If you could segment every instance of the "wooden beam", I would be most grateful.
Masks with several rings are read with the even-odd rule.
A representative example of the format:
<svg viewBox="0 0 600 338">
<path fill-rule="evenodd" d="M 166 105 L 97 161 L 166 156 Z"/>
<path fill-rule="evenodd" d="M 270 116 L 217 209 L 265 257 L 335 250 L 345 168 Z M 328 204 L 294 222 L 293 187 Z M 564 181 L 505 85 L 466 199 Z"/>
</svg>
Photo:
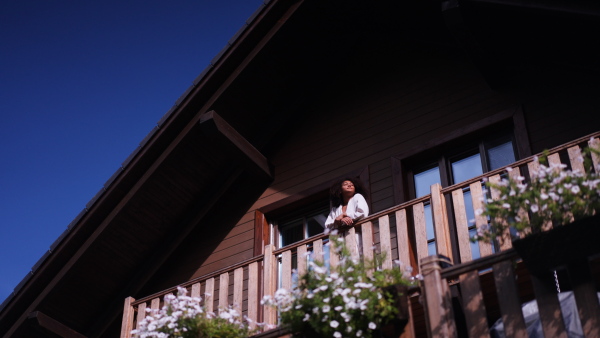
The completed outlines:
<svg viewBox="0 0 600 338">
<path fill-rule="evenodd" d="M 87 337 L 83 335 L 54 319 L 39 311 L 36 311 L 29 314 L 28 319 L 32 320 L 36 324 L 41 328 L 65 338 L 83 338 Z"/>
<path fill-rule="evenodd" d="M 28 316 L 63 278 L 71 268 L 115 218 L 118 213 L 144 185 L 198 123 L 201 117 L 251 62 L 254 58 L 297 10 L 304 0 L 297 0 L 290 4 L 283 3 L 289 6 L 268 31 L 240 63 L 236 68 L 210 97 L 196 114 L 190 120 L 155 160 L 118 204 L 71 257 L 46 285 L 9 329 L 6 335 L 10 337 Z M 130 162 L 126 171 L 136 166 L 144 154 L 148 152 L 164 132 L 170 122 L 166 126 L 161 128 L 147 143 L 143 148 Z M 112 319 L 103 323 L 99 323 L 96 331 L 100 336 L 111 322 L 118 317 L 121 310 L 120 306 L 112 307 L 119 310 L 108 310 L 108 316 Z M 174 115 L 184 110 L 195 109 L 190 99 L 185 99 L 171 118 L 171 122 Z M 205 90 L 205 83 L 215 74 L 216 70 L 207 76 L 205 82 L 197 86 L 187 97 L 193 97 L 199 92 Z M 238 48 L 233 45 L 219 61 L 218 67 Z M 155 270 L 143 274 L 139 279 L 141 285 L 148 280 Z M 282 2 L 278 1 L 271 1 L 269 9 Z M 249 34 L 252 29 L 251 27 L 238 41 L 242 40 Z M 261 21 L 263 17 L 269 13 L 270 9 L 265 11 L 257 21 Z M 115 305 L 122 303 L 123 297 L 118 296 Z M 122 172 L 121 177 L 125 176 L 128 172 Z M 127 292 L 130 288 L 125 288 L 122 292 Z M 89 219 L 90 212 L 84 216 Z M 138 290 L 138 286 L 130 290 Z M 168 248 L 171 252 L 175 248 Z M 15 297 L 13 303 L 17 302 Z M 81 222 L 86 222 L 83 218 Z M 235 177 L 239 176 L 238 172 Z"/>
<path fill-rule="evenodd" d="M 265 175 L 267 178 L 272 179 L 272 174 L 271 167 L 266 157 L 261 154 L 256 148 L 232 127 L 232 126 L 213 110 L 212 110 L 201 116 L 199 123 L 203 131 L 212 136 L 219 137 L 225 141 L 229 147 L 232 147 L 235 151 L 241 157 L 243 161 L 252 165 L 252 169 L 254 169 L 261 174 Z"/>
</svg>

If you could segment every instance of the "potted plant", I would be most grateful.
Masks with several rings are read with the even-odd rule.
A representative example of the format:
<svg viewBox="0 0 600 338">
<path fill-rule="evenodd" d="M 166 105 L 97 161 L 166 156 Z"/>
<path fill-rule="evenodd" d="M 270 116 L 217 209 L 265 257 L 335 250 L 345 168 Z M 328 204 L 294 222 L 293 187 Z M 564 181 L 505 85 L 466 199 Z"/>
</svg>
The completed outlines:
<svg viewBox="0 0 600 338">
<path fill-rule="evenodd" d="M 600 251 L 598 243 L 600 239 L 600 168 L 594 168 L 586 162 L 587 172 L 567 170 L 565 165 L 547 165 L 546 158 L 534 159 L 539 162 L 539 170 L 531 175 L 531 182 L 525 182 L 525 177 L 507 178 L 497 183 L 486 182 L 487 187 L 498 191 L 500 198 L 496 200 L 487 199 L 484 210 L 476 210 L 476 212 L 490 217 L 489 227 L 479 229 L 477 240 L 489 241 L 496 239 L 502 243 L 509 233 L 515 247 L 531 271 L 549 271 L 558 266 L 587 257 Z M 600 153 L 598 149 L 587 148 L 585 153 Z"/>
<path fill-rule="evenodd" d="M 265 297 L 262 303 L 279 307 L 281 324 L 289 326 L 294 337 L 398 337 L 408 321 L 407 287 L 413 282 L 406 278 L 399 267 L 383 270 L 377 268 L 383 257 L 379 256 L 372 262 L 352 259 L 342 239 L 333 235 L 330 240 L 335 242 L 335 253 L 340 256 L 339 264 L 335 267 L 329 267 L 319 261 L 311 261 L 306 273 L 299 277 L 297 284 L 292 290 L 279 289 L 273 297 Z"/>
<path fill-rule="evenodd" d="M 147 309 L 146 317 L 139 323 L 139 328 L 130 332 L 135 337 L 156 337 L 164 338 L 168 337 L 211 338 L 221 337 L 234 338 L 243 338 L 253 335 L 256 330 L 250 328 L 250 320 L 242 317 L 240 313 L 233 308 L 223 309 L 217 314 L 207 311 L 201 304 L 201 298 L 187 296 L 187 289 L 179 287 L 177 296 L 171 295 L 165 296 L 165 305 L 159 310 Z"/>
</svg>

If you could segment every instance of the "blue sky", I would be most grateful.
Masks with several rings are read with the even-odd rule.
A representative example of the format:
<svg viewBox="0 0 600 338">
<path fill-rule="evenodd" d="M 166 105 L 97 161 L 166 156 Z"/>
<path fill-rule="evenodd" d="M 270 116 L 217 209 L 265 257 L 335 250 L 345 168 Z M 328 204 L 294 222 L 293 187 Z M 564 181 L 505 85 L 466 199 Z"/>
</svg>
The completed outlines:
<svg viewBox="0 0 600 338">
<path fill-rule="evenodd" d="M 146 0 L 0 0 L 0 303 L 6 298 L 55 240 L 168 110 L 263 1 L 257 0 L 176 0 L 168 1 Z"/>
</svg>

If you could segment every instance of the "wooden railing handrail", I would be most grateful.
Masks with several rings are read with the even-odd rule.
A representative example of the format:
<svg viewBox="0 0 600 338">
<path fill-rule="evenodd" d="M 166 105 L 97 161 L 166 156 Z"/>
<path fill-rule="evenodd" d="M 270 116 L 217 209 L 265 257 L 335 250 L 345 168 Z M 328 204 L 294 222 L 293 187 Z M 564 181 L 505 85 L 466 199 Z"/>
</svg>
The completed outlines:
<svg viewBox="0 0 600 338">
<path fill-rule="evenodd" d="M 502 251 L 486 256 L 464 263 L 452 266 L 442 269 L 441 274 L 442 278 L 450 280 L 456 278 L 460 275 L 471 271 L 480 270 L 486 269 L 491 267 L 495 264 L 507 260 L 511 260 L 515 259 L 519 257 L 517 253 L 514 248 L 512 248 Z"/>
<path fill-rule="evenodd" d="M 264 259 L 264 255 L 262 254 L 251 258 L 218 270 L 212 272 L 195 278 L 191 280 L 173 287 L 166 289 L 145 297 L 132 302 L 131 306 L 135 306 L 140 304 L 176 291 L 178 287 L 184 287 L 186 288 L 196 283 L 218 276 L 223 273 L 233 271 L 236 269 Z"/>
<path fill-rule="evenodd" d="M 448 194 L 455 190 L 467 187 L 472 183 L 479 182 L 486 178 L 502 173 L 509 167 L 516 167 L 521 166 L 533 161 L 536 156 L 540 157 L 543 153 L 538 153 L 505 166 L 485 173 L 481 175 L 459 183 L 441 189 L 441 194 Z M 414 205 L 431 200 L 431 193 L 380 211 L 362 219 L 354 225 L 343 229 L 357 228 L 363 224 L 377 220 L 382 217 L 403 209 L 407 209 Z M 259 255 L 249 259 L 204 275 L 178 285 L 185 288 L 204 280 L 218 276 L 223 273 L 235 270 L 235 269 L 263 259 L 265 255 Z M 444 276 L 455 276 L 454 271 L 465 266 L 471 266 L 475 261 L 479 269 L 485 268 L 494 264 L 489 262 L 495 262 L 503 257 L 512 255 L 512 250 L 508 250 L 493 255 L 484 257 L 471 262 L 458 265 L 444 270 Z M 322 233 L 306 239 L 286 246 L 273 251 L 273 255 L 278 255 L 289 250 L 294 250 L 300 246 L 312 243 L 315 241 L 329 237 L 329 234 Z M 585 142 L 594 137 L 600 137 L 600 131 L 598 131 L 548 150 L 549 153 L 555 153 Z M 178 291 L 176 286 L 170 288 L 142 298 L 132 303 L 133 306 L 140 304 L 169 293 Z"/>
<path fill-rule="evenodd" d="M 357 223 L 351 226 L 342 228 L 341 230 L 345 231 L 349 229 L 358 227 L 365 223 L 373 221 L 378 219 L 383 216 L 394 213 L 399 210 L 405 209 L 422 202 L 427 201 L 431 198 L 431 194 L 427 194 L 418 198 L 408 201 L 378 212 L 358 221 Z M 330 236 L 330 234 L 322 233 L 317 235 L 316 235 L 298 242 L 296 242 L 286 246 L 273 251 L 273 254 L 276 255 L 280 254 L 286 251 L 295 249 L 300 246 L 311 243 L 320 239 L 324 239 Z"/>
<path fill-rule="evenodd" d="M 512 167 L 510 168 L 521 166 L 533 161 L 536 156 L 539 157 L 543 155 L 543 153 L 539 153 L 514 162 L 510 164 L 494 170 L 490 171 L 478 176 L 456 184 L 447 187 L 442 189 L 441 191 L 444 195 L 452 192 L 452 191 L 457 189 L 466 187 L 473 183 L 482 181 L 482 179 L 504 172 L 507 168 Z M 593 137 L 600 137 L 600 131 L 598 131 L 583 137 L 575 140 L 550 149 L 549 148 L 548 153 L 555 153 L 560 151 L 565 150 L 573 146 L 583 143 L 587 141 Z"/>
</svg>

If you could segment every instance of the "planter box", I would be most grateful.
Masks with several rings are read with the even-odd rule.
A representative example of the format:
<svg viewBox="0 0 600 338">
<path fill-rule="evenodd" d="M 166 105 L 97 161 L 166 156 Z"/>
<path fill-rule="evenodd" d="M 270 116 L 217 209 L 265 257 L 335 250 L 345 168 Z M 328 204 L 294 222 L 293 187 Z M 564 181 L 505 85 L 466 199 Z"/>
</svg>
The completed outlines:
<svg viewBox="0 0 600 338">
<path fill-rule="evenodd" d="M 389 292 L 394 295 L 394 299 L 396 307 L 399 311 L 396 317 L 393 321 L 382 327 L 379 331 L 382 338 L 398 338 L 403 332 L 409 320 L 408 297 L 408 286 L 397 284 L 384 288 L 384 291 Z"/>
<path fill-rule="evenodd" d="M 408 297 L 408 286 L 397 284 L 384 288 L 383 290 L 391 293 L 394 297 L 395 304 L 399 311 L 396 317 L 390 322 L 386 324 L 380 329 L 373 332 L 373 337 L 390 338 L 398 338 L 403 332 L 409 320 Z M 316 332 L 312 327 L 308 327 L 300 334 L 304 338 L 322 338 L 322 336 Z"/>
<path fill-rule="evenodd" d="M 520 256 L 530 272 L 534 274 L 543 274 L 555 270 L 560 267 L 566 266 L 574 262 L 585 260 L 590 256 L 600 253 L 600 214 L 590 217 L 578 220 L 572 223 L 556 227 L 548 231 L 534 234 L 513 242 L 513 246 Z"/>
</svg>

